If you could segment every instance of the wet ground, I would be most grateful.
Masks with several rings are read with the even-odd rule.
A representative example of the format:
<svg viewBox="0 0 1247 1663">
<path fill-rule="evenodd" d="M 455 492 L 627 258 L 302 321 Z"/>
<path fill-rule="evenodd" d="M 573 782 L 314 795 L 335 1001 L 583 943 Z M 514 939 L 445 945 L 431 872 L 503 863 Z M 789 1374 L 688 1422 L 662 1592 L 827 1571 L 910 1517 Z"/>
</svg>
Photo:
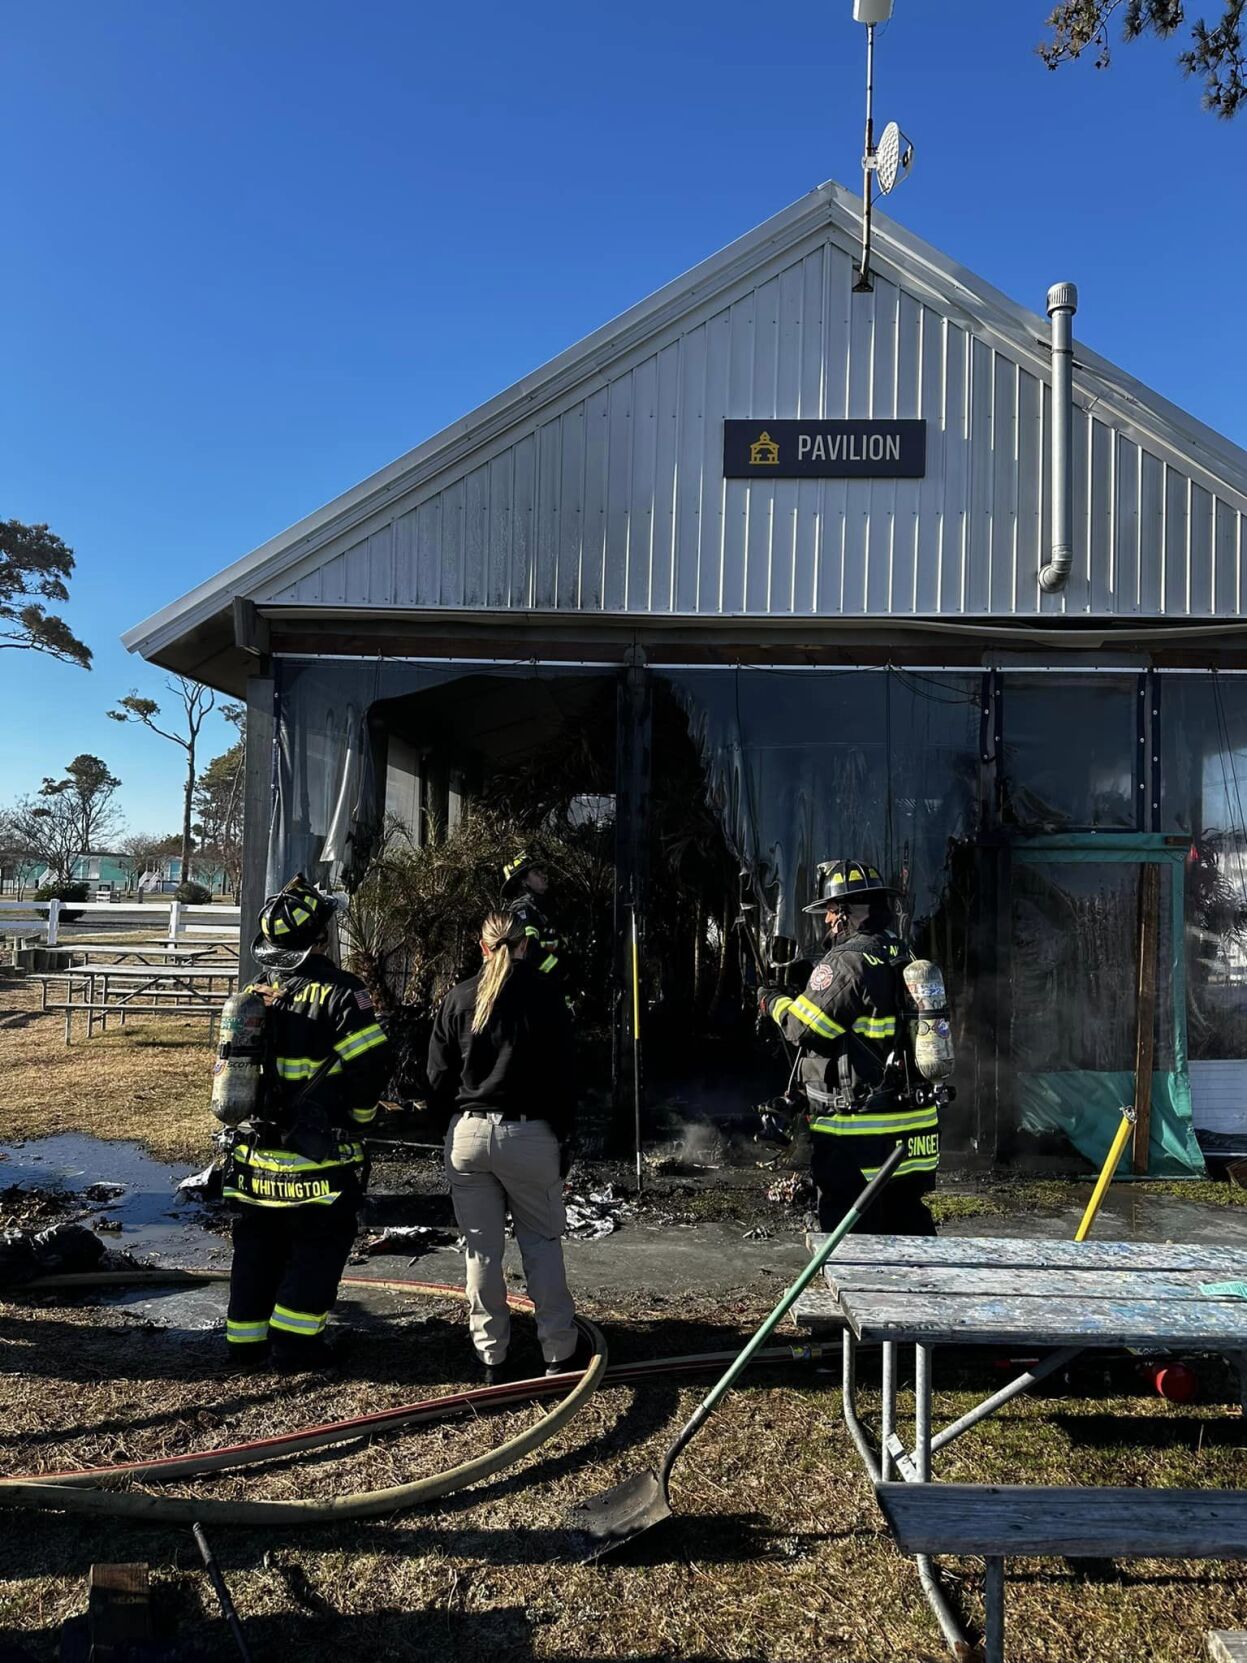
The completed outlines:
<svg viewBox="0 0 1247 1663">
<path fill-rule="evenodd" d="M 224 1212 L 176 1189 L 195 1169 L 156 1161 L 136 1143 L 103 1141 L 79 1134 L 67 1134 L 0 1148 L 0 1188 L 18 1188 L 51 1204 L 59 1218 L 85 1222 L 97 1230 L 108 1247 L 154 1266 L 227 1269 L 230 1255 Z M 670 1216 L 694 1193 L 698 1173 L 680 1165 L 673 1176 L 650 1180 L 657 1189 L 637 1216 L 624 1216 L 614 1232 L 596 1241 L 567 1240 L 565 1250 L 571 1284 L 607 1298 L 639 1289 L 664 1290 L 670 1299 L 752 1284 L 779 1292 L 806 1261 L 801 1217 L 774 1207 L 764 1240 L 743 1240 L 749 1221 L 695 1221 Z M 376 1161 L 360 1244 L 391 1226 L 424 1225 L 441 1242 L 428 1251 L 357 1255 L 348 1269 L 351 1276 L 412 1278 L 463 1286 L 463 1257 L 454 1246 L 454 1218 L 436 1158 L 397 1158 L 384 1150 Z M 133 1307 L 164 1327 L 201 1331 L 222 1321 L 223 1288 L 212 1287 L 158 1293 L 120 1289 L 101 1295 L 108 1303 Z M 598 1193 L 621 1178 L 622 1168 L 606 1164 L 587 1173 L 583 1188 Z M 508 1246 L 508 1277 L 522 1287 L 522 1266 L 513 1241 Z M 398 1303 L 382 1295 L 368 1301 L 378 1315 L 393 1315 Z"/>
<path fill-rule="evenodd" d="M 803 1213 L 764 1198 L 776 1174 L 754 1158 L 713 1166 L 671 1158 L 646 1168 L 646 1189 L 637 1200 L 634 1175 L 620 1163 L 582 1164 L 572 1175 L 580 1191 L 629 1195 L 615 1231 L 599 1240 L 567 1240 L 565 1249 L 571 1285 L 607 1302 L 643 1291 L 659 1301 L 743 1288 L 779 1293 L 806 1261 Z M 176 1187 L 194 1170 L 154 1160 L 140 1145 L 68 1134 L 0 1148 L 0 1193 L 29 1198 L 33 1228 L 60 1219 L 77 1219 L 97 1230 L 108 1248 L 151 1265 L 226 1268 L 230 1257 L 224 1209 L 209 1207 Z M 363 1232 L 351 1276 L 412 1278 L 463 1286 L 463 1264 L 438 1159 L 429 1152 L 378 1151 Z M 1141 1191 L 1125 1181 L 1114 1188 L 1102 1209 L 1096 1234 L 1117 1239 L 1247 1242 L 1247 1210 Z M 943 1226 L 942 1234 L 1072 1237 L 1091 1187 L 1072 1181 L 1056 1205 L 959 1217 Z M 160 1293 L 120 1289 L 101 1297 L 145 1313 L 161 1327 L 202 1331 L 220 1323 L 224 1290 L 214 1287 Z M 433 1246 L 406 1243 L 399 1251 L 365 1255 L 363 1243 L 391 1226 L 425 1226 Z M 512 1242 L 508 1250 L 508 1272 L 513 1283 L 522 1285 L 520 1258 Z M 378 1316 L 398 1310 L 396 1301 L 382 1295 L 367 1300 Z M 946 1188 L 973 1205 L 974 1189 L 953 1183 Z"/>
</svg>

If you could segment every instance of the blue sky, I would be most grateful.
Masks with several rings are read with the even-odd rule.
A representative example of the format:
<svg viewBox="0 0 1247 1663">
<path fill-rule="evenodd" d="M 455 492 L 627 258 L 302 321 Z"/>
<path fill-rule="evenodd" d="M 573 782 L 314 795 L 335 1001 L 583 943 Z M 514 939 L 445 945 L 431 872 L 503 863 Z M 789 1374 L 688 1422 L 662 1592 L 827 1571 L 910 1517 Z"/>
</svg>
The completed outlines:
<svg viewBox="0 0 1247 1663">
<path fill-rule="evenodd" d="M 0 517 L 48 522 L 78 553 L 69 619 L 97 651 L 91 675 L 17 652 L 0 653 L 0 803 L 26 791 L 82 749 L 101 753 L 124 779 L 123 804 L 132 829 L 168 830 L 178 821 L 179 754 L 153 737 L 106 721 L 104 709 L 132 686 L 159 697 L 161 676 L 121 650 L 118 633 L 477 404 L 824 179 L 859 179 L 863 37 L 848 0 L 793 0 L 785 6 L 702 0 L 607 9 L 554 0 L 537 9 L 483 0 L 471 8 L 366 0 L 366 4 L 163 0 L 50 0 L 5 11 L 5 95 L 0 107 L 0 209 L 10 237 L 0 272 Z M 1084 63 L 1051 75 L 1032 52 L 1051 0 L 899 0 L 879 49 L 878 108 L 916 139 L 918 164 L 890 207 L 914 231 L 1039 311 L 1049 282 L 1069 276 L 1081 287 L 1080 338 L 1245 446 L 1247 115 L 1227 126 L 1200 112 L 1198 89 L 1173 67 L 1176 44 L 1123 46 L 1106 74 Z"/>
</svg>

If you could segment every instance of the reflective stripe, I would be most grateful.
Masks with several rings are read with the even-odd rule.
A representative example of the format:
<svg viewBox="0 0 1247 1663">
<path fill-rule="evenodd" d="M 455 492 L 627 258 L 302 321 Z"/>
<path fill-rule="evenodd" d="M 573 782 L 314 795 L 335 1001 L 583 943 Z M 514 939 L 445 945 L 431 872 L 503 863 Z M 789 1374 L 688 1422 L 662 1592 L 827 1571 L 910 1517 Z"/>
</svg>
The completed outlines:
<svg viewBox="0 0 1247 1663">
<path fill-rule="evenodd" d="M 370 1124 L 376 1117 L 378 1108 L 374 1105 L 369 1108 L 355 1108 L 350 1111 L 352 1120 L 359 1124 Z"/>
<path fill-rule="evenodd" d="M 336 1157 L 322 1161 L 312 1161 L 294 1151 L 270 1149 L 258 1150 L 246 1143 L 235 1145 L 230 1155 L 239 1165 L 254 1169 L 290 1174 L 313 1171 L 321 1171 L 363 1163 L 364 1153 L 362 1144 L 353 1141 L 340 1144 Z"/>
<path fill-rule="evenodd" d="M 268 1339 L 269 1324 L 268 1319 L 256 1322 L 242 1322 L 227 1318 L 226 1325 L 227 1341 L 232 1344 L 262 1343 Z"/>
<path fill-rule="evenodd" d="M 893 1173 L 893 1177 L 900 1177 L 917 1173 L 935 1172 L 939 1165 L 939 1155 L 914 1157 L 903 1160 Z M 860 1167 L 864 1179 L 870 1180 L 880 1171 L 879 1167 Z"/>
<path fill-rule="evenodd" d="M 786 994 L 777 999 L 771 1010 L 772 1018 L 778 1023 L 791 1008 L 793 1003 L 792 998 Z"/>
<path fill-rule="evenodd" d="M 790 1005 L 790 1014 L 824 1038 L 833 1039 L 843 1035 L 846 1030 L 830 1018 L 802 993 Z"/>
<path fill-rule="evenodd" d="M 282 935 L 289 932 L 290 927 L 284 920 L 274 919 L 272 925 L 272 931 L 274 935 Z"/>
<path fill-rule="evenodd" d="M 296 925 L 301 925 L 307 922 L 311 918 L 311 913 L 303 907 L 296 907 L 292 909 L 292 916 L 293 920 Z"/>
<path fill-rule="evenodd" d="M 225 1186 L 221 1192 L 225 1199 L 234 1200 L 247 1205 L 270 1208 L 285 1208 L 318 1204 L 323 1205 L 331 1205 L 340 1198 L 342 1191 L 332 1191 L 322 1194 L 307 1195 L 293 1198 L 269 1199 L 235 1187 Z M 274 1181 L 265 1179 L 261 1183 L 271 1183 Z"/>
<path fill-rule="evenodd" d="M 914 1132 L 939 1132 L 938 1109 L 933 1106 L 929 1108 L 901 1111 L 891 1114 L 867 1114 L 833 1113 L 819 1116 L 810 1122 L 811 1129 L 839 1136 L 896 1135 Z"/>
<path fill-rule="evenodd" d="M 525 935 L 530 938 L 540 941 L 540 931 L 532 925 L 528 925 L 525 929 Z"/>
<path fill-rule="evenodd" d="M 310 1079 L 326 1059 L 277 1057 L 275 1061 L 277 1072 L 283 1080 L 298 1081 Z M 334 1065 L 328 1072 L 327 1078 L 339 1075 L 342 1071 L 342 1061 L 335 1061 Z"/>
<path fill-rule="evenodd" d="M 544 973 L 550 972 L 558 962 L 557 955 L 553 954 L 549 954 L 542 962 L 539 967 L 539 970 Z"/>
<path fill-rule="evenodd" d="M 863 1016 L 853 1022 L 853 1031 L 870 1039 L 887 1039 L 895 1036 L 897 1026 L 895 1016 L 885 1017 L 875 1017 Z"/>
<path fill-rule="evenodd" d="M 328 1312 L 317 1314 L 300 1312 L 275 1304 L 271 1322 L 272 1329 L 313 1338 L 322 1333 L 327 1323 Z"/>
<path fill-rule="evenodd" d="M 379 1024 L 373 1023 L 335 1043 L 334 1049 L 343 1060 L 351 1060 L 387 1042 L 387 1036 Z"/>
</svg>

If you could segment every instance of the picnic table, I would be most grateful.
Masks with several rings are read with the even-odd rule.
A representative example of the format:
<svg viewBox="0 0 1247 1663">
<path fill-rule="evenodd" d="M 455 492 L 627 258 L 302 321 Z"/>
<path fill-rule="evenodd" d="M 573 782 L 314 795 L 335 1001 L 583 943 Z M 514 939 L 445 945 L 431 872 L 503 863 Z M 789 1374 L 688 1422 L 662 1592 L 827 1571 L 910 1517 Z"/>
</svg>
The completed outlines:
<svg viewBox="0 0 1247 1663">
<path fill-rule="evenodd" d="M 69 968 L 81 967 L 84 963 L 101 964 L 105 962 L 153 965 L 211 963 L 228 961 L 237 966 L 238 958 L 237 944 L 225 938 L 205 940 L 189 945 L 184 938 L 177 941 L 166 939 L 140 943 L 110 945 L 102 942 L 54 947 L 44 951 L 63 959 Z"/>
<path fill-rule="evenodd" d="M 797 1307 L 797 1322 L 812 1328 L 838 1327 L 842 1335 L 842 1398 L 845 1423 L 891 1522 L 903 1515 L 904 1485 L 932 1486 L 933 1456 L 1088 1348 L 1131 1348 L 1151 1353 L 1212 1351 L 1235 1364 L 1247 1413 L 1247 1246 L 958 1237 L 920 1238 L 859 1235 L 847 1237 L 825 1268 L 826 1287 L 809 1290 Z M 953 1422 L 937 1430 L 932 1419 L 933 1355 L 939 1346 L 1053 1348 L 1045 1357 Z M 863 1341 L 881 1346 L 881 1401 L 876 1451 L 857 1411 L 856 1352 Z M 897 1347 L 914 1347 L 915 1412 L 912 1444 L 900 1436 L 896 1419 Z M 966 1643 L 925 1553 L 916 1555 L 924 1590 L 951 1647 Z M 999 1624 L 989 1621 L 988 1658 L 1003 1657 L 1003 1572 L 989 1580 L 989 1612 L 999 1605 Z M 1171 1492 L 1198 1513 L 1204 1492 Z M 1123 1513 L 1122 1492 L 1105 1490 L 1115 1516 Z M 1088 1497 L 1088 1491 L 1060 1491 L 1067 1498 Z M 1207 1507 L 1222 1493 L 1207 1492 Z M 975 1507 L 963 1497 L 956 1505 Z"/>
<path fill-rule="evenodd" d="M 75 1015 L 86 1017 L 88 1039 L 93 1037 L 97 1021 L 106 1033 L 109 1016 L 117 1016 L 124 1027 L 127 1015 L 203 1015 L 212 1026 L 219 1015 L 223 1003 L 236 986 L 239 973 L 236 960 L 222 960 L 218 962 L 164 963 L 153 965 L 89 961 L 33 976 L 41 984 L 41 1010 L 64 1012 L 66 1046 L 72 1042 L 72 1026 Z M 49 987 L 61 983 L 62 999 L 49 999 Z"/>
</svg>

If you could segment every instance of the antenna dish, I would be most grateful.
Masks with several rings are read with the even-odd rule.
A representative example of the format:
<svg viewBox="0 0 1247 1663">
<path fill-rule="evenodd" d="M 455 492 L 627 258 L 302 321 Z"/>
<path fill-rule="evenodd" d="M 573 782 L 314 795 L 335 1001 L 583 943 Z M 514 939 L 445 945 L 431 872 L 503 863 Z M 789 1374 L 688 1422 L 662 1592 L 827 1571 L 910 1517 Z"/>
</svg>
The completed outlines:
<svg viewBox="0 0 1247 1663">
<path fill-rule="evenodd" d="M 914 158 L 914 146 L 894 120 L 886 126 L 880 139 L 876 155 L 875 173 L 881 193 L 889 194 L 899 182 L 909 174 Z"/>
</svg>

